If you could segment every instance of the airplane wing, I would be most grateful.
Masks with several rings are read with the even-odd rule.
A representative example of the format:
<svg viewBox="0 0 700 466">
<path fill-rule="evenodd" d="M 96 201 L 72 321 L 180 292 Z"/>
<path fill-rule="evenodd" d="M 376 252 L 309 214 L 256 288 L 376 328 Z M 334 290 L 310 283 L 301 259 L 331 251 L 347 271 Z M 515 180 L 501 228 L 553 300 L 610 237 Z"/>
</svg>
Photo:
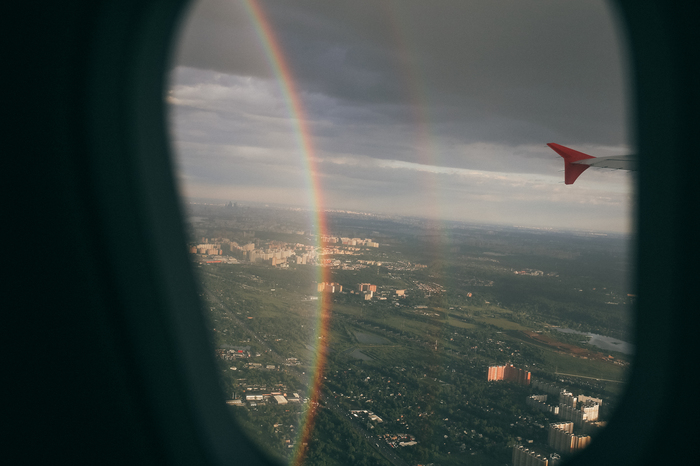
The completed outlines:
<svg viewBox="0 0 700 466">
<path fill-rule="evenodd" d="M 573 184 L 580 174 L 584 172 L 589 167 L 618 169 L 634 171 L 636 168 L 634 155 L 607 156 L 603 157 L 594 157 L 586 154 L 555 143 L 548 143 L 547 145 L 560 155 L 565 160 L 565 184 Z"/>
<path fill-rule="evenodd" d="M 635 171 L 636 168 L 635 163 L 635 155 L 618 155 L 616 156 L 611 156 L 597 157 L 590 159 L 580 160 L 572 163 L 586 165 L 598 168 L 605 168 Z"/>
</svg>

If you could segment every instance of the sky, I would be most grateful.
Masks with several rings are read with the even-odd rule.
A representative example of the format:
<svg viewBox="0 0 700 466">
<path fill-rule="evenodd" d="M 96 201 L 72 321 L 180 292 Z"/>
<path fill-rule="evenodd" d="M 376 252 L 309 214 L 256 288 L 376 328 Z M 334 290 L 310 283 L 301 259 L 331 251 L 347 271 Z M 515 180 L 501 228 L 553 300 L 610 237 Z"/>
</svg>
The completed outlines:
<svg viewBox="0 0 700 466">
<path fill-rule="evenodd" d="M 596 156 L 634 153 L 627 98 L 629 92 L 624 35 L 610 6 L 600 0 L 469 0 L 337 0 L 202 0 L 194 2 L 183 23 L 173 57 L 167 98 L 178 182 L 185 197 L 305 206 L 316 196 L 325 208 L 545 228 L 629 233 L 633 206 L 633 173 L 589 169 L 572 185 L 563 185 L 563 160 L 544 144 L 553 141 Z M 295 112 L 288 90 L 272 58 L 251 5 L 261 10 L 286 65 L 294 96 L 303 112 Z M 300 119 L 314 151 L 305 150 L 300 141 Z"/>
</svg>

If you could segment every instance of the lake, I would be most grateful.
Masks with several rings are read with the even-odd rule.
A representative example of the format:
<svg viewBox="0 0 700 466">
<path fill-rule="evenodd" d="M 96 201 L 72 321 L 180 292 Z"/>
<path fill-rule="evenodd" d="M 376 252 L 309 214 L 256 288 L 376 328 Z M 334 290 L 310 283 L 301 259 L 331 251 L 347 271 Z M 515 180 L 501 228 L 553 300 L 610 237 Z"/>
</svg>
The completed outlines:
<svg viewBox="0 0 700 466">
<path fill-rule="evenodd" d="M 566 328 L 553 327 L 554 329 L 563 333 L 570 333 L 584 335 L 589 337 L 589 344 L 608 351 L 616 351 L 625 354 L 634 354 L 634 345 L 630 343 L 614 338 L 587 332 L 582 332 Z"/>
</svg>

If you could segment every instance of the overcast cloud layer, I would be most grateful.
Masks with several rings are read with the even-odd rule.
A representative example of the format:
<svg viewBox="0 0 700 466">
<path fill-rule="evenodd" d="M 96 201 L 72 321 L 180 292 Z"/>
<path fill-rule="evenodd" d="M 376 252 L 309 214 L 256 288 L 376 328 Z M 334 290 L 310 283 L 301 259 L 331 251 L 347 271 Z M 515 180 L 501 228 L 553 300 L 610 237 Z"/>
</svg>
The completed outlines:
<svg viewBox="0 0 700 466">
<path fill-rule="evenodd" d="M 269 17 L 302 96 L 313 137 L 326 207 L 530 226 L 628 232 L 632 177 L 626 173 L 590 169 L 572 186 L 563 185 L 563 161 L 544 144 L 554 141 L 597 156 L 627 153 L 631 150 L 627 126 L 624 42 L 607 5 L 600 1 L 345 1 L 260 1 Z M 171 79 L 171 124 L 183 191 L 188 196 L 304 205 L 308 200 L 307 179 L 293 124 L 282 90 L 242 0 L 205 0 L 196 2 L 184 24 Z"/>
</svg>

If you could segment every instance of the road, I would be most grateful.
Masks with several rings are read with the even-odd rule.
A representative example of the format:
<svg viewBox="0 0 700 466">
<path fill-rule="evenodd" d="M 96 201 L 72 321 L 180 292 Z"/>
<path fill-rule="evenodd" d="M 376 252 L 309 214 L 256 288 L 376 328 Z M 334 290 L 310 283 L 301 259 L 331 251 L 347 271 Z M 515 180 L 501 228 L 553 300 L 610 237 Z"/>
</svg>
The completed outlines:
<svg viewBox="0 0 700 466">
<path fill-rule="evenodd" d="M 625 380 L 615 380 L 598 378 L 594 377 L 586 376 L 556 372 L 554 373 L 558 376 L 565 376 L 579 378 L 592 379 L 592 380 L 609 382 L 620 383 L 624 383 L 627 381 Z"/>
</svg>

